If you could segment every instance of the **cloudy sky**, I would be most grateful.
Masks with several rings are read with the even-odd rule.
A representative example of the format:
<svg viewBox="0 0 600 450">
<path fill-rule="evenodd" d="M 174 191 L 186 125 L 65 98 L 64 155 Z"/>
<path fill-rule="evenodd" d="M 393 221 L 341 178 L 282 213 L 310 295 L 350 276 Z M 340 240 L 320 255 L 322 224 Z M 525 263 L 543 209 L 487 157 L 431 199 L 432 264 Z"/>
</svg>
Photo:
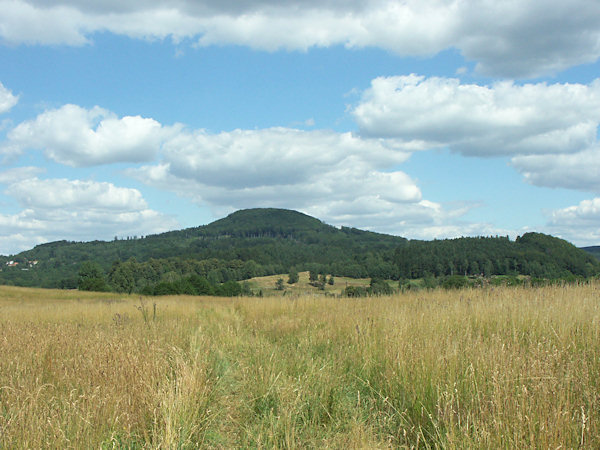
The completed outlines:
<svg viewBox="0 0 600 450">
<path fill-rule="evenodd" d="M 0 254 L 11 254 L 54 239 L 87 240 L 142 235 L 205 224 L 238 209 L 270 206 L 300 210 L 333 225 L 345 225 L 422 239 L 478 235 L 517 235 L 533 230 L 554 234 L 579 245 L 600 245 L 600 3 L 596 0 L 275 0 L 0 0 Z"/>
</svg>

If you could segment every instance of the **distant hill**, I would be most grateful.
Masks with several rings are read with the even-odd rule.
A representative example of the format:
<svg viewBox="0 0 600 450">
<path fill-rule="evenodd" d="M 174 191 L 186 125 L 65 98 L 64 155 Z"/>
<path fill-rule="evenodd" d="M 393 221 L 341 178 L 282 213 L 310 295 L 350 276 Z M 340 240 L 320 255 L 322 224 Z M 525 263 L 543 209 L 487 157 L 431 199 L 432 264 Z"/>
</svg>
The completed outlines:
<svg viewBox="0 0 600 450">
<path fill-rule="evenodd" d="M 409 241 L 405 238 L 345 227 L 337 228 L 297 211 L 269 208 L 258 208 L 238 211 L 207 225 L 138 238 L 84 242 L 59 241 L 45 244 L 9 257 L 0 257 L 0 283 L 30 286 L 72 288 L 77 287 L 80 270 L 84 262 L 92 262 L 95 268 L 87 264 L 85 270 L 104 274 L 110 287 L 127 286 L 127 290 L 140 291 L 150 285 L 163 281 L 174 282 L 182 277 L 194 275 L 205 277 L 213 284 L 289 272 L 292 268 L 355 278 L 372 278 L 397 279 L 457 275 L 526 275 L 545 278 L 586 277 L 600 273 L 600 262 L 589 254 L 560 239 L 538 233 L 527 233 L 513 242 L 506 237 L 465 238 L 429 241 Z"/>
<path fill-rule="evenodd" d="M 584 247 L 581 249 L 589 253 L 594 256 L 598 259 L 600 260 L 600 246 L 591 246 L 587 247 Z"/>
<path fill-rule="evenodd" d="M 508 237 L 464 238 L 429 241 L 411 241 L 408 245 L 398 249 L 396 253 L 396 261 L 401 276 L 407 278 L 417 278 L 429 276 L 440 276 L 453 274 L 468 275 L 527 275 L 538 278 L 569 278 L 573 276 L 589 277 L 600 273 L 600 262 L 587 253 L 564 240 L 540 233 L 529 232 L 511 242 Z"/>
</svg>

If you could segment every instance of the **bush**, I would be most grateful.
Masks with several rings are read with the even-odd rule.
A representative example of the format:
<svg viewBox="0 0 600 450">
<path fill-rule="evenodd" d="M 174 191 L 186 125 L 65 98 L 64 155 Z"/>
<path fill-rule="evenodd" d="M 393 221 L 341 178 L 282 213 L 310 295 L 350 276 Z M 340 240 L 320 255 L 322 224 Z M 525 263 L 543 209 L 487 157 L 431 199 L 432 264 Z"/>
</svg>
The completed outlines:
<svg viewBox="0 0 600 450">
<path fill-rule="evenodd" d="M 238 296 L 242 294 L 242 288 L 240 284 L 234 281 L 227 281 L 215 289 L 215 295 L 221 296 L 230 297 Z"/>
<path fill-rule="evenodd" d="M 441 285 L 444 289 L 458 289 L 463 288 L 469 286 L 469 281 L 466 276 L 458 275 L 447 276 L 442 282 Z"/>
<path fill-rule="evenodd" d="M 348 286 L 343 290 L 342 295 L 348 297 L 363 297 L 367 296 L 368 293 L 366 288 L 355 286 Z"/>
<path fill-rule="evenodd" d="M 389 295 L 394 292 L 393 288 L 384 280 L 375 278 L 371 278 L 370 286 L 368 290 L 370 295 Z"/>
</svg>

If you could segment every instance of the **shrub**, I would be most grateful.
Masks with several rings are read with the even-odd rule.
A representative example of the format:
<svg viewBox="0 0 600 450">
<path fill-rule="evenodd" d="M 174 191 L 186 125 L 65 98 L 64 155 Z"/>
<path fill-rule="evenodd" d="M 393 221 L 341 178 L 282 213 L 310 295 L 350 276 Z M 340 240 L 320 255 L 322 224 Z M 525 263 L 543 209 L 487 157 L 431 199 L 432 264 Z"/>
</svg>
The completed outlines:
<svg viewBox="0 0 600 450">
<path fill-rule="evenodd" d="M 466 276 L 458 275 L 447 276 L 442 282 L 441 285 L 444 289 L 458 289 L 463 288 L 469 286 L 469 281 Z"/>
</svg>

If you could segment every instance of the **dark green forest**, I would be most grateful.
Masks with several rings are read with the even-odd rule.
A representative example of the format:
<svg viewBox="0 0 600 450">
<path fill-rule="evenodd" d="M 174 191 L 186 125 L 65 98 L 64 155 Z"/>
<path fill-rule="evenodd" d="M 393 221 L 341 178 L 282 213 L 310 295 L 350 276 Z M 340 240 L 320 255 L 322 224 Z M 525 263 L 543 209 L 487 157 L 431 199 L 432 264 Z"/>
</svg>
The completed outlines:
<svg viewBox="0 0 600 450">
<path fill-rule="evenodd" d="M 395 261 L 401 277 L 412 279 L 430 276 L 465 275 L 482 275 L 488 277 L 495 275 L 527 275 L 538 278 L 554 279 L 575 276 L 587 278 L 598 274 L 599 270 L 598 260 L 564 240 L 540 233 L 527 233 L 511 242 L 507 237 L 486 237 L 428 241 L 412 241 L 406 246 L 397 249 Z"/>
<path fill-rule="evenodd" d="M 581 249 L 591 254 L 600 260 L 600 246 L 591 246 L 589 247 L 584 247 Z"/>
<path fill-rule="evenodd" d="M 59 241 L 40 245 L 16 255 L 1 257 L 0 283 L 24 286 L 71 289 L 75 288 L 153 294 L 176 293 L 200 293 L 220 295 L 238 295 L 248 289 L 240 281 L 254 277 L 308 270 L 335 276 L 397 280 L 429 277 L 519 275 L 551 279 L 596 276 L 600 271 L 600 261 L 566 241 L 538 233 L 527 233 L 513 241 L 505 237 L 462 238 L 445 240 L 421 241 L 345 227 L 338 228 L 325 224 L 317 219 L 295 211 L 268 208 L 241 210 L 208 225 L 142 237 L 86 242 Z"/>
</svg>

